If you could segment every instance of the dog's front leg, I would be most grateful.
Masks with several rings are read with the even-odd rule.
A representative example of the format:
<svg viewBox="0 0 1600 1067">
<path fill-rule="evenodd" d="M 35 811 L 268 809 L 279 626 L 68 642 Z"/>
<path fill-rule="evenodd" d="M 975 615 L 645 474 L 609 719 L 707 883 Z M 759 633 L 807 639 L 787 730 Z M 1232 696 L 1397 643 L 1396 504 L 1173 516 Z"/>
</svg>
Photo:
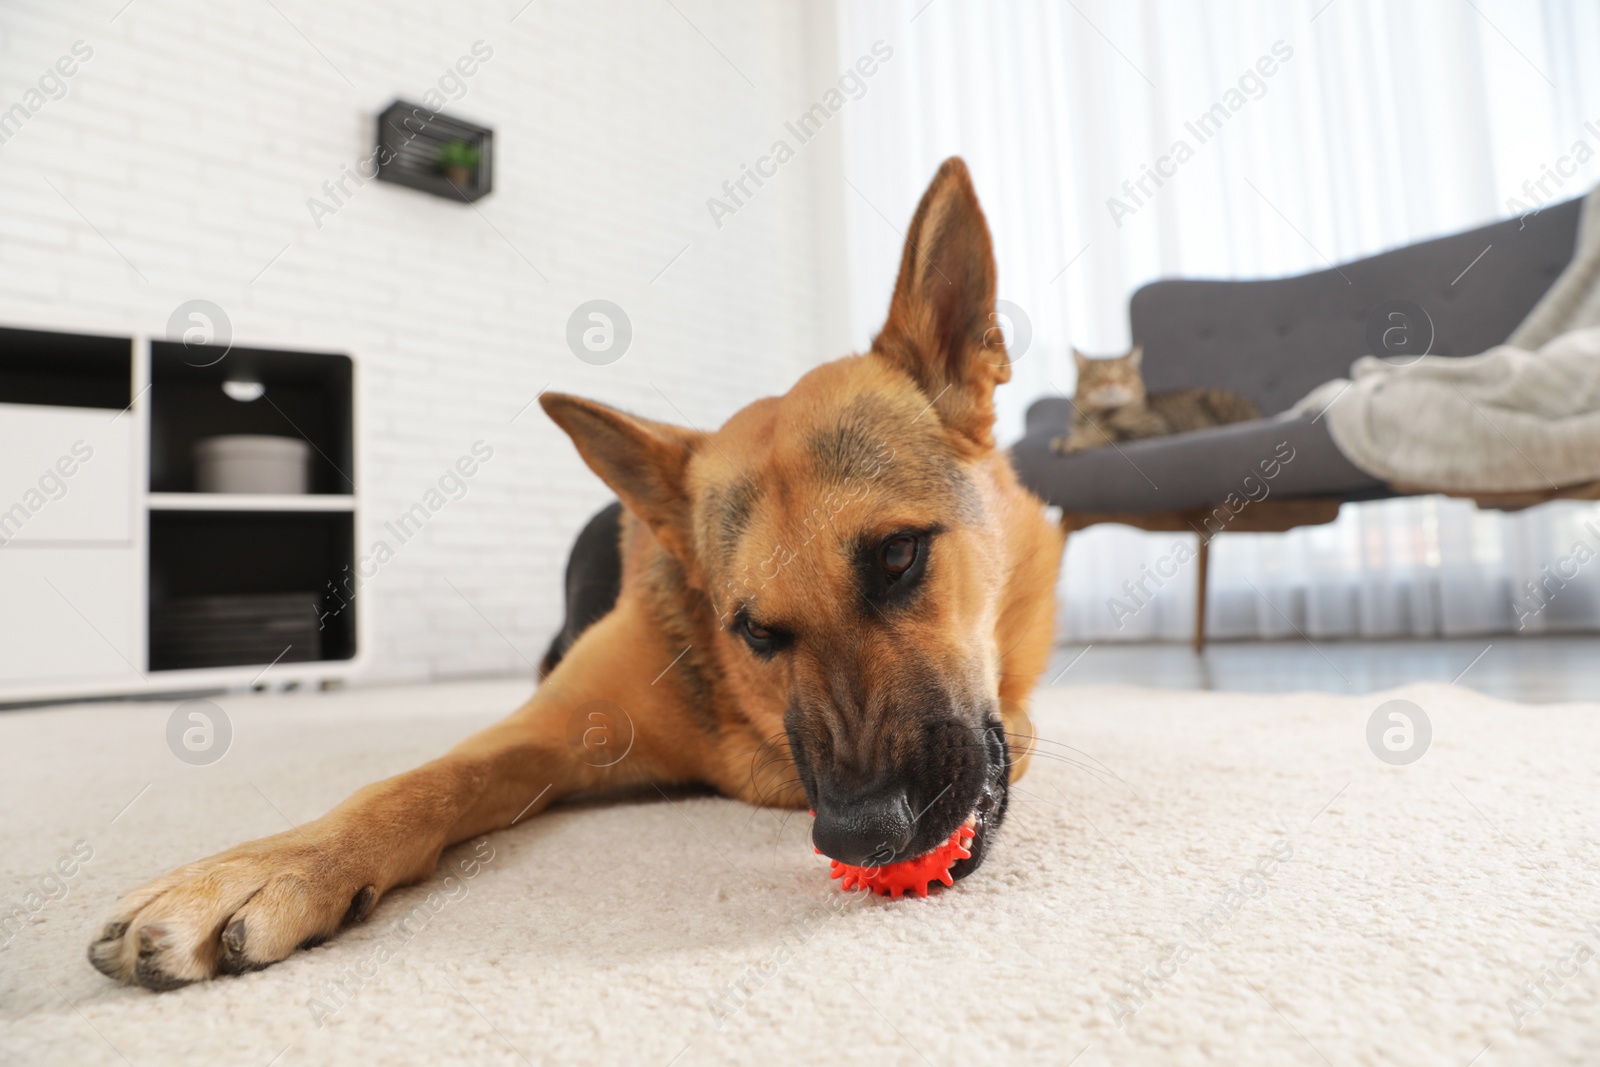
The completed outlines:
<svg viewBox="0 0 1600 1067">
<path fill-rule="evenodd" d="M 632 679 L 650 658 L 653 636 L 624 604 L 591 630 L 522 709 L 419 768 L 362 788 L 323 817 L 274 836 L 252 841 L 171 872 L 124 896 L 88 954 L 94 966 L 109 976 L 161 991 L 216 975 L 262 968 L 365 917 L 387 890 L 428 877 L 445 847 L 531 816 L 558 798 L 585 790 L 633 782 L 685 780 L 695 772 L 662 755 L 672 750 L 673 708 L 661 702 L 669 686 L 649 687 Z M 602 708 L 624 708 L 630 733 L 627 757 L 594 756 L 568 740 L 574 715 L 580 716 L 580 731 L 595 728 L 582 718 L 598 699 Z"/>
</svg>

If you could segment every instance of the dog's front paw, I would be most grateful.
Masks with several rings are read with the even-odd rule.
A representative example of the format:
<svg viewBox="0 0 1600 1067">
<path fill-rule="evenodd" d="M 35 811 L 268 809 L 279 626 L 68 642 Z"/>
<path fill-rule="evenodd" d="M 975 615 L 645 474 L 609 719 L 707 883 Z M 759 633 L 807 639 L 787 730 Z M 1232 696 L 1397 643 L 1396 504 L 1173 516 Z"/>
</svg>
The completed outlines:
<svg viewBox="0 0 1600 1067">
<path fill-rule="evenodd" d="M 174 871 L 126 895 L 87 954 L 94 967 L 110 977 L 161 992 L 216 975 L 260 969 L 327 938 L 345 924 L 366 918 L 381 890 L 352 865 L 331 840 L 307 827 L 245 844 Z"/>
</svg>

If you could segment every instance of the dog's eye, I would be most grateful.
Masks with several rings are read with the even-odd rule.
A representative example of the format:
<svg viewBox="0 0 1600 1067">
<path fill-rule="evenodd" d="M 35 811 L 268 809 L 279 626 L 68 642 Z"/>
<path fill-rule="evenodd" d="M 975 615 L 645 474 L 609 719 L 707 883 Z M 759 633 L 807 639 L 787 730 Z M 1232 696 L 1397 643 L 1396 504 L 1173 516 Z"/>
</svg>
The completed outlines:
<svg viewBox="0 0 1600 1067">
<path fill-rule="evenodd" d="M 897 536 L 885 542 L 880 549 L 879 558 L 884 571 L 892 578 L 898 578 L 911 568 L 916 561 L 918 552 L 918 540 L 910 536 Z"/>
<path fill-rule="evenodd" d="M 780 634 L 751 620 L 748 616 L 741 615 L 736 624 L 736 630 L 750 648 L 758 655 L 764 658 L 772 656 L 777 650 L 782 642 Z"/>
</svg>

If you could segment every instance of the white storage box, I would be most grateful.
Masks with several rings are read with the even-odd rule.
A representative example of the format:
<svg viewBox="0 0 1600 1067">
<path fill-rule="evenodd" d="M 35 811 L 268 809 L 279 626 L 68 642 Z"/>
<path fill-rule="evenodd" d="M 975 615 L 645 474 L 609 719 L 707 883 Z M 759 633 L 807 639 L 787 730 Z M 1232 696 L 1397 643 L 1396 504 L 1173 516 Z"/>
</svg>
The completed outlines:
<svg viewBox="0 0 1600 1067">
<path fill-rule="evenodd" d="M 197 441 L 193 448 L 197 491 L 207 493 L 257 494 L 307 494 L 310 490 L 310 447 L 305 441 L 295 438 L 261 435 L 223 435 Z"/>
</svg>

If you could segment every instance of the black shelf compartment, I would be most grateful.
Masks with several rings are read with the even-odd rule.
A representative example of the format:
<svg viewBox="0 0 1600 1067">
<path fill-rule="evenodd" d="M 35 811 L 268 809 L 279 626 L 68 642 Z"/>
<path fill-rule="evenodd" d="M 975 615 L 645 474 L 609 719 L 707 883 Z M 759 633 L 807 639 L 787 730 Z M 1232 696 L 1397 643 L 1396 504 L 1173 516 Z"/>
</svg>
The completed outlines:
<svg viewBox="0 0 1600 1067">
<path fill-rule="evenodd" d="M 149 520 L 149 670 L 156 671 L 303 662 L 350 660 L 356 653 L 353 514 L 347 512 L 152 511 Z"/>
<path fill-rule="evenodd" d="M 123 410 L 132 404 L 132 339 L 0 327 L 0 403 Z"/>
<path fill-rule="evenodd" d="M 178 342 L 152 341 L 151 352 L 150 492 L 194 492 L 195 482 L 192 448 L 198 440 L 222 434 L 261 434 L 301 438 L 312 444 L 311 493 L 349 495 L 355 494 L 353 460 L 353 366 L 349 356 L 233 347 L 218 362 L 198 367 L 191 352 Z M 259 381 L 266 391 L 260 398 L 246 402 L 234 400 L 222 390 L 224 381 Z"/>
<path fill-rule="evenodd" d="M 426 107 L 396 99 L 378 116 L 376 136 L 377 179 L 460 202 L 474 202 L 492 192 L 493 156 L 493 131 L 488 128 L 431 111 Z M 447 144 L 459 141 L 477 148 L 480 158 L 479 166 L 465 185 L 456 185 L 439 171 L 435 161 L 439 150 Z"/>
</svg>

